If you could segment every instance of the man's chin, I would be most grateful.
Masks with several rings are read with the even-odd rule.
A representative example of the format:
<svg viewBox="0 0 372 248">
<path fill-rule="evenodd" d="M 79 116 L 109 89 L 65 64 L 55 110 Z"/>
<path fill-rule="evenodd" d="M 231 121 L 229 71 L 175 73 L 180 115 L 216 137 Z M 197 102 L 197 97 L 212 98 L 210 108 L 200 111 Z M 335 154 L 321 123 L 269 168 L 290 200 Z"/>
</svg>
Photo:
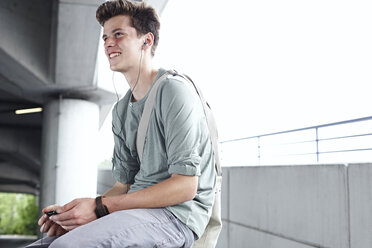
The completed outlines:
<svg viewBox="0 0 372 248">
<path fill-rule="evenodd" d="M 121 72 L 120 68 L 114 65 L 110 65 L 110 69 L 114 72 Z"/>
<path fill-rule="evenodd" d="M 130 67 L 126 66 L 121 66 L 117 64 L 110 64 L 110 69 L 114 72 L 116 72 L 125 73 L 129 71 Z"/>
</svg>

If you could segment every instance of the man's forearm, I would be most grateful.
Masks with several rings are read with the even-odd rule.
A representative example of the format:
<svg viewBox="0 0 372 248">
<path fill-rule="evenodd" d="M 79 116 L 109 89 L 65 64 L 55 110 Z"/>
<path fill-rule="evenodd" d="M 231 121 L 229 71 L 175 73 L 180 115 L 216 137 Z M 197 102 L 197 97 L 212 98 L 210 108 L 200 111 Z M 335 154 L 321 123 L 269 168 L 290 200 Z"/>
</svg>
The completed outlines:
<svg viewBox="0 0 372 248">
<path fill-rule="evenodd" d="M 119 182 L 116 182 L 114 186 L 106 192 L 103 196 L 106 197 L 118 196 L 119 195 L 126 194 L 129 190 L 131 185 L 129 184 L 123 184 Z"/>
<path fill-rule="evenodd" d="M 147 208 L 156 208 L 165 207 L 181 203 L 193 199 L 196 193 L 198 184 L 198 177 L 196 176 L 172 175 L 170 178 L 162 182 L 144 189 L 128 194 L 103 197 L 103 202 L 108 208 L 109 212 L 113 212 L 126 209 Z"/>
</svg>

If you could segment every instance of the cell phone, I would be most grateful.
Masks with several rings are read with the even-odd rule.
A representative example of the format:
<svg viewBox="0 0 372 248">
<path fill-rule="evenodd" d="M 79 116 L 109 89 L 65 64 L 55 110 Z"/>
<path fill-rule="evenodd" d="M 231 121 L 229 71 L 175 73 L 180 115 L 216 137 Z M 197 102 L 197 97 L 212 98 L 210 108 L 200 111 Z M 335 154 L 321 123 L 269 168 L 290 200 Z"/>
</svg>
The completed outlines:
<svg viewBox="0 0 372 248">
<path fill-rule="evenodd" d="M 46 215 L 50 216 L 58 214 L 56 211 L 50 211 L 45 213 L 48 214 Z"/>
</svg>

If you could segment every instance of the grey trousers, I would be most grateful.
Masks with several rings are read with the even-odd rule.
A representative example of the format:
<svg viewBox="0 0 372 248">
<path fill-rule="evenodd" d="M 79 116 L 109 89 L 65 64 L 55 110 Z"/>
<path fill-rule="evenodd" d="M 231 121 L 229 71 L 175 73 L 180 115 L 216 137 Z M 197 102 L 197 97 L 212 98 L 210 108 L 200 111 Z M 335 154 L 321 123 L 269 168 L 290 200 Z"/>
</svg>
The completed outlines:
<svg viewBox="0 0 372 248">
<path fill-rule="evenodd" d="M 85 247 L 83 248 L 96 247 L 102 248 L 111 247 L 119 247 L 117 248 L 134 247 L 148 248 L 162 247 L 166 248 L 171 247 L 180 247 L 185 248 L 192 247 L 194 240 L 194 234 L 187 226 L 180 221 L 170 212 L 164 208 L 158 209 L 139 209 L 118 211 L 79 227 L 67 233 L 60 237 L 48 237 L 31 244 L 26 248 L 37 247 L 64 248 L 75 247 L 73 248 Z"/>
</svg>

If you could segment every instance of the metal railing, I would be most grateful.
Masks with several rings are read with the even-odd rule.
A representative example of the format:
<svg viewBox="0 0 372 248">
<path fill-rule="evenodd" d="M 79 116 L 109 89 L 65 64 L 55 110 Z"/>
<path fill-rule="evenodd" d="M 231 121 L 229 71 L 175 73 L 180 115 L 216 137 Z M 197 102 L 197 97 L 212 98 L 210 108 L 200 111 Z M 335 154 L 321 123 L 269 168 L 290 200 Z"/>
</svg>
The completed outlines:
<svg viewBox="0 0 372 248">
<path fill-rule="evenodd" d="M 236 139 L 228 140 L 220 142 L 222 163 L 227 166 L 240 165 L 261 165 L 266 164 L 270 165 L 279 164 L 299 164 L 339 162 L 343 163 L 354 162 L 372 162 L 372 116 L 304 128 L 247 137 Z"/>
</svg>

